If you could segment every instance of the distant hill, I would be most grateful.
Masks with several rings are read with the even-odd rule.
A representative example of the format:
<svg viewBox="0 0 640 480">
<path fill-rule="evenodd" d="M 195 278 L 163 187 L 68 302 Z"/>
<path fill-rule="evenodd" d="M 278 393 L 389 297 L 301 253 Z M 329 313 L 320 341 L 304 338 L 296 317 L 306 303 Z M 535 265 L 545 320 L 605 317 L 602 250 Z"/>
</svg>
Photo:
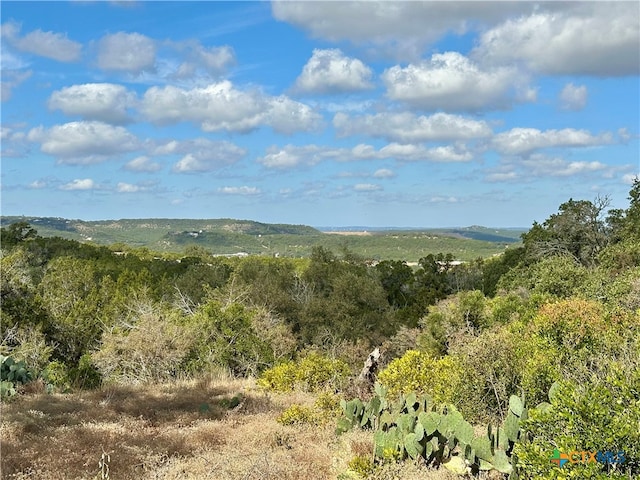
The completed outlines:
<svg viewBox="0 0 640 480">
<path fill-rule="evenodd" d="M 304 225 L 270 224 L 247 220 L 225 219 L 129 219 L 94 221 L 73 220 L 56 217 L 5 217 L 0 217 L 0 225 L 4 227 L 18 221 L 25 221 L 31 224 L 41 236 L 56 236 L 79 241 L 107 245 L 120 243 L 134 247 L 145 247 L 151 250 L 180 252 L 190 246 L 199 246 L 215 254 L 227 255 L 241 253 L 305 257 L 309 255 L 313 246 L 320 245 L 335 251 L 347 249 L 364 257 L 379 260 L 390 259 L 414 262 L 430 253 L 452 253 L 458 260 L 469 260 L 480 257 L 487 257 L 501 252 L 510 245 L 517 244 L 524 229 L 494 229 L 478 226 L 444 229 L 412 229 L 352 227 L 342 228 L 321 227 L 325 231 Z"/>
</svg>

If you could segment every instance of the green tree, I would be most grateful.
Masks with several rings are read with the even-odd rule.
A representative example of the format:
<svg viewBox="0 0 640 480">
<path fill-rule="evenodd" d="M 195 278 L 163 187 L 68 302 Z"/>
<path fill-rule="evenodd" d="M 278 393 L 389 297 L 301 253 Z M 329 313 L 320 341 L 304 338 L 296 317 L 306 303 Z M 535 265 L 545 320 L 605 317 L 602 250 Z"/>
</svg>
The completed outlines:
<svg viewBox="0 0 640 480">
<path fill-rule="evenodd" d="M 582 200 L 577 201 L 572 199 L 560 205 L 558 213 L 552 215 L 542 224 L 534 223 L 533 227 L 526 233 L 522 235 L 524 245 L 528 254 L 538 259 L 557 255 L 572 255 L 576 261 L 586 266 L 593 266 L 597 263 L 598 255 L 609 243 L 608 227 L 604 217 L 604 212 L 609 203 L 607 198 L 598 198 L 594 202 Z"/>
<path fill-rule="evenodd" d="M 14 246 L 29 239 L 33 239 L 37 237 L 37 231 L 31 227 L 29 223 L 24 221 L 20 221 L 10 224 L 8 227 L 0 229 L 0 244 L 4 248 Z"/>
</svg>

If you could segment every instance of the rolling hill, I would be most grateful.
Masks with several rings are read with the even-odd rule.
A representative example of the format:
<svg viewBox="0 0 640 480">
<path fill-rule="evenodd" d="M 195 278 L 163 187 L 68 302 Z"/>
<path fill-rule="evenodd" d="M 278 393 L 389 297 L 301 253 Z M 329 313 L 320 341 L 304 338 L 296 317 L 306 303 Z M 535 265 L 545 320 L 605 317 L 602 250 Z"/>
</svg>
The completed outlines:
<svg viewBox="0 0 640 480">
<path fill-rule="evenodd" d="M 3 227 L 18 221 L 25 221 L 31 224 L 41 236 L 53 236 L 105 245 L 122 243 L 131 247 L 144 247 L 154 251 L 181 252 L 191 245 L 201 247 L 215 254 L 225 255 L 241 253 L 305 257 L 309 255 L 313 246 L 320 245 L 335 251 L 347 249 L 364 257 L 379 260 L 389 259 L 413 262 L 431 253 L 452 253 L 456 259 L 465 260 L 495 255 L 520 242 L 519 236 L 525 229 L 495 229 L 478 226 L 446 229 L 381 229 L 362 227 L 335 228 L 325 227 L 319 229 L 304 225 L 270 224 L 247 220 L 225 219 L 129 219 L 94 221 L 73 220 L 56 217 L 5 217 L 0 217 L 0 223 Z"/>
</svg>

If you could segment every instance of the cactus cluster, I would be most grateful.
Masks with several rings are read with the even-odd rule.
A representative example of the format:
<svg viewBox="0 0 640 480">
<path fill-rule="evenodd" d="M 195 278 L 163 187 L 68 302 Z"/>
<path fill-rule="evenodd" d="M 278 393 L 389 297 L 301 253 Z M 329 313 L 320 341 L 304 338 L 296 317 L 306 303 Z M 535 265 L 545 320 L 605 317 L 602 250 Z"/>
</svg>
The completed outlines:
<svg viewBox="0 0 640 480">
<path fill-rule="evenodd" d="M 509 404 L 509 411 L 502 426 L 494 429 L 490 424 L 486 435 L 475 437 L 473 426 L 463 418 L 462 414 L 451 404 L 438 405 L 428 396 L 417 397 L 414 392 L 393 400 L 388 400 L 386 389 L 376 384 L 374 396 L 367 403 L 357 399 L 341 402 L 343 416 L 339 419 L 336 433 L 340 434 L 356 426 L 374 430 L 374 457 L 379 460 L 423 459 L 426 464 L 437 466 L 442 465 L 459 474 L 476 473 L 482 470 L 496 470 L 515 479 L 511 459 L 512 446 L 521 438 L 520 424 L 527 416 L 522 399 L 512 395 Z"/>
<path fill-rule="evenodd" d="M 0 355 L 0 397 L 4 398 L 12 396 L 16 394 L 16 387 L 32 380 L 32 375 L 29 371 L 24 361 L 20 361 L 16 362 L 13 357 Z"/>
</svg>

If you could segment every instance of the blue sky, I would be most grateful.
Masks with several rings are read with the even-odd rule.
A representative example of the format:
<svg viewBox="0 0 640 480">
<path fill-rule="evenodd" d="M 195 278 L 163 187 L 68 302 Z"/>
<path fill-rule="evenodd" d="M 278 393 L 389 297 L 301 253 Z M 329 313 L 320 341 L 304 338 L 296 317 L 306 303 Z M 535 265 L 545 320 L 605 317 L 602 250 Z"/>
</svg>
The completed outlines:
<svg viewBox="0 0 640 480">
<path fill-rule="evenodd" d="M 15 2 L 1 2 L 2 131 L 2 215 L 61 216 L 89 220 L 129 218 L 240 218 L 266 222 L 334 226 L 358 225 L 432 227 L 479 225 L 524 228 L 551 215 L 564 200 L 610 196 L 611 207 L 624 207 L 633 178 L 640 173 L 640 2 L 491 2 Z"/>
</svg>

